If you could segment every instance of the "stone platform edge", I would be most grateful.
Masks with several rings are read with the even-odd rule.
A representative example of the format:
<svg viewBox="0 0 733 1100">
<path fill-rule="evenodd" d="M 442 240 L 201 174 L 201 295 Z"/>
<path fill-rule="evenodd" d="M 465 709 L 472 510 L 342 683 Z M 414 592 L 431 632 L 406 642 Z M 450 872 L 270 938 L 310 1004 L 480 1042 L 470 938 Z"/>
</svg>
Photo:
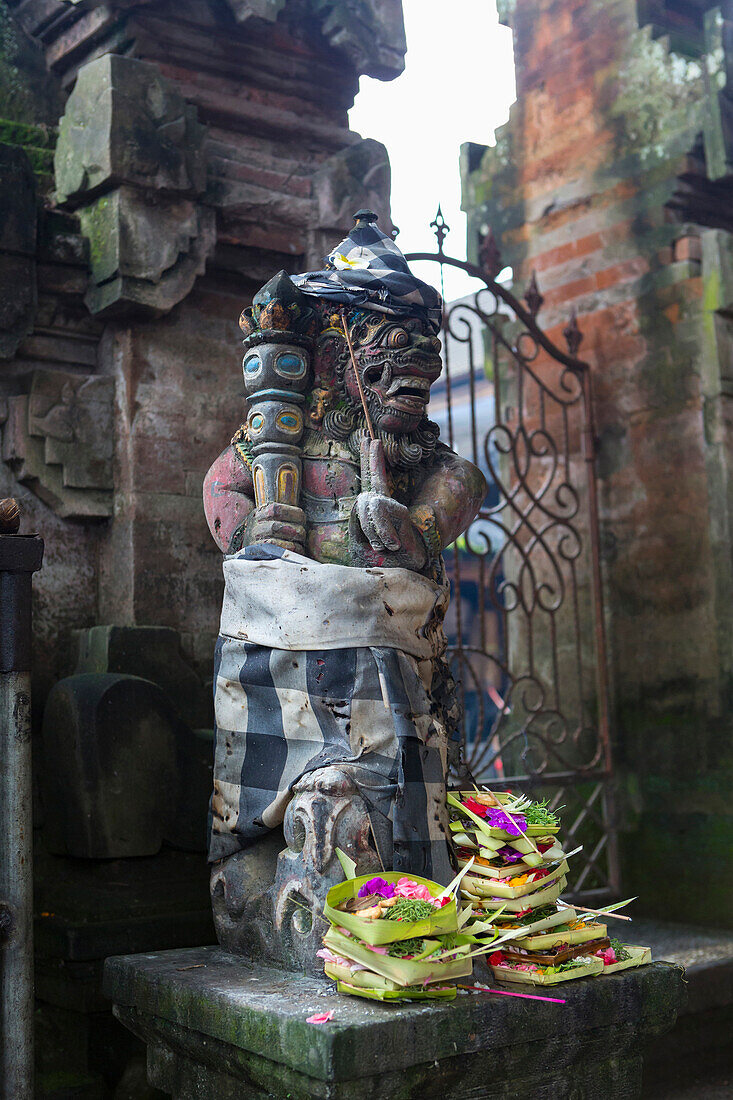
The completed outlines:
<svg viewBox="0 0 733 1100">
<path fill-rule="evenodd" d="M 640 1043 L 671 1028 L 684 998 L 682 967 L 663 962 L 605 977 L 564 983 L 544 990 L 517 986 L 516 992 L 532 991 L 566 1000 L 564 1005 L 484 994 L 465 994 L 450 1003 L 416 1003 L 393 1006 L 337 995 L 328 980 L 265 969 L 213 946 L 107 958 L 105 965 L 104 993 L 119 1009 L 120 1019 L 158 1020 L 289 1068 L 314 1080 L 337 1082 L 379 1075 L 387 1065 L 391 1071 L 406 1070 L 423 1063 L 494 1049 L 556 1043 L 558 1037 L 576 1038 L 605 1029 L 611 1048 L 630 1041 Z M 308 1015 L 334 1010 L 334 1020 L 321 1026 L 306 1023 Z"/>
</svg>

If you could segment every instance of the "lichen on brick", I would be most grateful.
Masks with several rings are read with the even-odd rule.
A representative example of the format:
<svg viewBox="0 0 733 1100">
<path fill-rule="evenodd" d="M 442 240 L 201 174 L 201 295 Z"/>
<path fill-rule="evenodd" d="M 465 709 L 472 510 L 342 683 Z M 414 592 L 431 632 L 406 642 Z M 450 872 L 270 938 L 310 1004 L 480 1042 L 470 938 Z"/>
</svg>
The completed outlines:
<svg viewBox="0 0 733 1100">
<path fill-rule="evenodd" d="M 636 153 L 644 163 L 668 157 L 670 138 L 681 132 L 687 135 L 701 127 L 706 91 L 701 62 L 672 53 L 663 40 L 653 40 L 649 28 L 642 28 L 629 38 L 625 53 L 614 81 L 616 90 L 608 109 L 608 119 L 615 124 L 620 155 Z"/>
</svg>

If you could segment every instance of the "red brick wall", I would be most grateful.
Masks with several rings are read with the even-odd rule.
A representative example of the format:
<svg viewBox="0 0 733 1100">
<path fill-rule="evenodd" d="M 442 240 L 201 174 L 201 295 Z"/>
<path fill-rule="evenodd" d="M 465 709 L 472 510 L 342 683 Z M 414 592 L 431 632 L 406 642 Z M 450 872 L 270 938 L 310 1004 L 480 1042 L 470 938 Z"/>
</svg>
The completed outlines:
<svg viewBox="0 0 733 1100">
<path fill-rule="evenodd" d="M 475 251 L 479 233 L 491 224 L 521 292 L 534 269 L 545 301 L 538 321 L 562 347 L 562 328 L 574 307 L 584 338 L 579 354 L 591 363 L 598 434 L 598 464 L 614 727 L 623 827 L 644 826 L 632 842 L 645 845 L 650 858 L 672 859 L 672 834 L 692 857 L 710 826 L 708 794 L 721 806 L 731 679 L 731 546 L 729 534 L 728 472 L 731 455 L 724 362 L 710 331 L 721 301 L 716 270 L 721 234 L 676 222 L 667 206 L 709 108 L 704 82 L 696 65 L 674 55 L 639 25 L 633 0 L 515 0 L 512 17 L 517 75 L 517 100 L 508 123 L 475 171 L 465 174 L 464 200 L 469 213 L 469 244 Z M 711 861 L 727 858 L 718 832 Z M 671 888 L 659 886 L 651 905 L 671 896 Z M 640 865 L 633 859 L 625 867 L 631 883 Z"/>
</svg>

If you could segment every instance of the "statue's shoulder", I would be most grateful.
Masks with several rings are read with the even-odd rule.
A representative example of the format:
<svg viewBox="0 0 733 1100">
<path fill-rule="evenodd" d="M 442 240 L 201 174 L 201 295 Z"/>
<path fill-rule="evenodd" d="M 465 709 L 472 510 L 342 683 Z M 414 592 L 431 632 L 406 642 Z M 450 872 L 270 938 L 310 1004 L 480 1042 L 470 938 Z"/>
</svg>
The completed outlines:
<svg viewBox="0 0 733 1100">
<path fill-rule="evenodd" d="M 457 453 L 442 442 L 438 442 L 434 455 L 434 466 L 451 471 L 452 475 L 458 478 L 466 493 L 480 501 L 485 497 L 487 490 L 486 478 L 480 468 L 473 462 Z"/>
</svg>

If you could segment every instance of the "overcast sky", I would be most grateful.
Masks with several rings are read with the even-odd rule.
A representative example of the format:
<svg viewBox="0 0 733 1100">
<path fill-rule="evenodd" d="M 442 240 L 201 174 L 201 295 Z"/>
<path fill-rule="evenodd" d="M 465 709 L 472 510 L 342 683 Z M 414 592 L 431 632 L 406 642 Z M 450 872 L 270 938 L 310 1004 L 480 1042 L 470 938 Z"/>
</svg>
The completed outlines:
<svg viewBox="0 0 733 1100">
<path fill-rule="evenodd" d="M 466 219 L 460 208 L 459 149 L 464 141 L 493 145 L 493 131 L 507 120 L 509 108 L 515 97 L 511 31 L 499 25 L 494 0 L 403 0 L 408 50 L 405 71 L 395 82 L 381 82 L 362 76 L 357 100 L 350 114 L 350 126 L 364 137 L 379 139 L 388 147 L 392 169 L 392 218 L 401 231 L 397 241 L 403 251 L 434 251 L 436 242 L 429 227 L 439 202 L 451 230 L 444 247 L 449 254 L 465 259 Z M 454 270 L 446 269 L 446 298 L 450 300 L 476 288 L 473 280 Z M 435 282 L 437 268 L 428 263 L 416 274 Z"/>
</svg>

